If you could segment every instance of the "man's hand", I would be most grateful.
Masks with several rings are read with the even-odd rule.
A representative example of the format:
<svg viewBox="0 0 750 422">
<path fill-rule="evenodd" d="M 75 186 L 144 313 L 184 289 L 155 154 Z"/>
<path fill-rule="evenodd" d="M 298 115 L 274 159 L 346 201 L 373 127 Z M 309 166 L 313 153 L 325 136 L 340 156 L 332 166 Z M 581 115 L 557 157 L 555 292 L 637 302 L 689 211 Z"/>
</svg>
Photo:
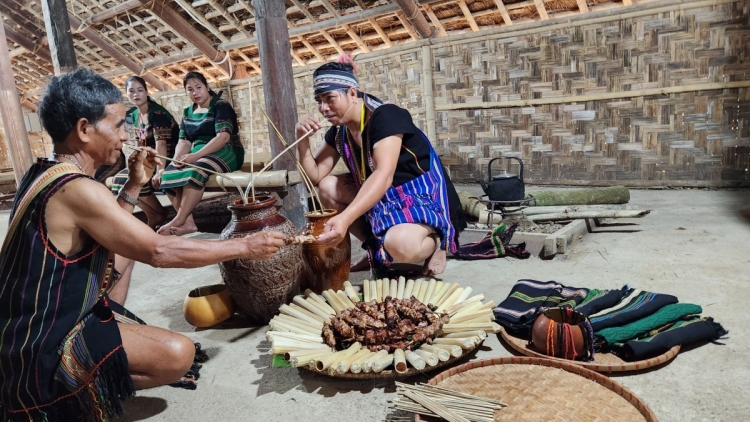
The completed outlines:
<svg viewBox="0 0 750 422">
<path fill-rule="evenodd" d="M 143 186 L 149 181 L 154 173 L 155 167 L 164 163 L 156 156 L 156 152 L 153 148 L 145 147 L 140 151 L 133 152 L 128 158 L 127 162 L 129 173 L 129 181 L 130 181 L 138 186 Z"/>
<path fill-rule="evenodd" d="M 332 218 L 325 223 L 324 232 L 317 239 L 319 243 L 328 246 L 334 246 L 341 242 L 348 234 L 348 228 L 352 223 L 345 215 L 341 214 Z"/>
<path fill-rule="evenodd" d="M 313 135 L 316 131 L 322 128 L 322 127 L 318 121 L 309 115 L 302 118 L 295 126 L 296 134 L 296 138 L 298 139 L 306 134 L 312 130 L 309 136 Z"/>
<path fill-rule="evenodd" d="M 248 248 L 248 253 L 245 258 L 256 260 L 266 260 L 272 258 L 284 244 L 284 240 L 286 237 L 283 233 L 276 231 L 261 231 L 244 238 Z"/>
</svg>

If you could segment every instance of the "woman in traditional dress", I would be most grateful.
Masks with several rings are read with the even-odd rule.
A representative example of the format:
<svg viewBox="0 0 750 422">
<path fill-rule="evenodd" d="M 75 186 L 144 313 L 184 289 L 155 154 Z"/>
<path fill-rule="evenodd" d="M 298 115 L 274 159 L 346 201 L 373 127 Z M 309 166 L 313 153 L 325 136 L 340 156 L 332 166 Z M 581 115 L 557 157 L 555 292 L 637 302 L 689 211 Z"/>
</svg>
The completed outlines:
<svg viewBox="0 0 750 422">
<path fill-rule="evenodd" d="M 173 156 L 178 142 L 179 126 L 173 117 L 168 111 L 149 96 L 145 81 L 140 76 L 130 76 L 125 83 L 127 97 L 134 107 L 126 118 L 131 121 L 138 146 L 154 148 L 161 156 Z M 139 193 L 140 207 L 146 215 L 148 225 L 153 228 L 157 228 L 167 220 L 167 210 L 163 207 L 154 194 L 154 190 L 160 187 L 160 176 L 158 165 L 151 180 L 144 185 Z M 114 179 L 112 186 L 112 191 L 117 194 L 128 179 L 128 170 L 125 168 L 118 172 Z"/>
<path fill-rule="evenodd" d="M 298 143 L 298 149 L 301 163 L 313 182 L 317 184 L 324 206 L 336 209 L 340 212 L 327 223 L 324 233 L 318 240 L 325 244 L 336 244 L 348 235 L 347 231 L 362 241 L 375 273 L 380 273 L 393 262 L 411 263 L 424 262 L 423 275 L 443 273 L 446 263 L 446 250 L 455 251 L 458 231 L 466 226 L 455 189 L 446 176 L 439 158 L 424 133 L 415 126 L 408 111 L 393 104 L 386 104 L 374 97 L 360 91 L 350 56 L 343 56 L 341 61 L 320 66 L 313 74 L 314 95 L 320 112 L 333 126 L 326 132 L 324 146 L 313 155 L 308 139 Z M 308 115 L 296 124 L 297 137 L 322 128 L 321 122 Z M 341 156 L 350 171 L 350 175 L 331 176 L 331 171 Z M 363 263 L 354 263 L 352 270 L 361 269 Z"/>
<path fill-rule="evenodd" d="M 195 268 L 237 258 L 268 259 L 283 245 L 284 234 L 275 231 L 226 241 L 210 241 L 160 236 L 132 215 L 140 189 L 150 179 L 157 161 L 151 149 L 128 157 L 129 178 L 115 199 L 104 186 L 93 178 L 96 168 L 116 162 L 128 133 L 124 130 L 125 112 L 120 91 L 111 82 L 84 68 L 52 78 L 38 109 L 44 127 L 52 139 L 56 161 L 41 159 L 31 166 L 19 184 L 11 214 L 11 222 L 0 253 L 0 416 L 3 421 L 109 421 L 122 412 L 121 401 L 134 395 L 136 390 L 174 383 L 195 369 L 197 347 L 188 337 L 162 328 L 146 325 L 122 307 L 124 291 L 115 294 L 116 287 L 127 280 L 118 279 L 115 255 L 163 268 Z"/>
<path fill-rule="evenodd" d="M 244 158 L 244 149 L 239 138 L 239 131 L 236 112 L 227 101 L 223 100 L 209 88 L 204 76 L 197 72 L 188 72 L 183 79 L 183 85 L 193 104 L 184 110 L 179 133 L 179 141 L 174 155 L 174 159 L 216 172 L 226 173 L 241 169 Z M 210 174 L 195 168 L 172 162 L 162 174 L 161 189 L 170 196 L 170 200 L 177 211 L 175 218 L 160 228 L 157 233 L 164 235 L 182 235 L 197 231 L 192 212 L 201 199 Z"/>
</svg>

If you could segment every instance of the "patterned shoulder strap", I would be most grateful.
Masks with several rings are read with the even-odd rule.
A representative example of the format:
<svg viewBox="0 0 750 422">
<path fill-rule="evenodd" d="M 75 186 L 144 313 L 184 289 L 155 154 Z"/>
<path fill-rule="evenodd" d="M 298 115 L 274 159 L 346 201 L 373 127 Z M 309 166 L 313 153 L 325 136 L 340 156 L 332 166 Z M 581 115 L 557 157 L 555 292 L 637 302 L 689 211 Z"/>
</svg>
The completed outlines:
<svg viewBox="0 0 750 422">
<path fill-rule="evenodd" d="M 11 240 L 13 234 L 20 223 L 32 199 L 40 193 L 53 182 L 68 174 L 75 173 L 80 173 L 80 170 L 74 165 L 67 163 L 59 163 L 46 171 L 40 175 L 36 179 L 19 202 L 16 208 L 15 213 L 9 226 L 0 254 L 5 254 Z"/>
</svg>

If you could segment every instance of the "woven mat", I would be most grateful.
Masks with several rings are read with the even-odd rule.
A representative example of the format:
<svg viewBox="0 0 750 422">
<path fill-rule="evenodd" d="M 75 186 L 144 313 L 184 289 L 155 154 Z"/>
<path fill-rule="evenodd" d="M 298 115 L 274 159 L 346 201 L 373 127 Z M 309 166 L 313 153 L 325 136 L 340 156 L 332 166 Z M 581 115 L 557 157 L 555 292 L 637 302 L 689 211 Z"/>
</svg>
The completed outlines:
<svg viewBox="0 0 750 422">
<path fill-rule="evenodd" d="M 542 359 L 523 357 L 510 358 L 499 358 L 474 362 L 446 371 L 431 380 L 430 384 L 502 401 L 509 406 L 495 412 L 495 421 L 649 421 L 657 420 L 646 404 L 620 384 L 600 374 L 571 364 Z M 432 420 L 418 416 L 416 420 Z"/>
<path fill-rule="evenodd" d="M 503 340 L 512 348 L 522 354 L 528 356 L 573 363 L 597 372 L 623 372 L 640 370 L 660 365 L 674 358 L 678 353 L 680 349 L 679 345 L 675 346 L 664 354 L 650 359 L 633 362 L 626 362 L 614 354 L 610 353 L 599 353 L 595 354 L 595 360 L 590 362 L 576 361 L 550 357 L 536 351 L 528 346 L 528 340 L 513 336 L 507 333 L 504 328 L 501 328 L 500 335 Z"/>
</svg>

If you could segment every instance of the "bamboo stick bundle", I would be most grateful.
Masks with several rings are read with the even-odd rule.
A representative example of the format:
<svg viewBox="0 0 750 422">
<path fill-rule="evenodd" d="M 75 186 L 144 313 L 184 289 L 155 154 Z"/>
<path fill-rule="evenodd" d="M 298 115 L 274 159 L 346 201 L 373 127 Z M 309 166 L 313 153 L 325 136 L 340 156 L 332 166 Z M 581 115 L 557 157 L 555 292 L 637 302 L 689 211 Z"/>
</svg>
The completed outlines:
<svg viewBox="0 0 750 422">
<path fill-rule="evenodd" d="M 322 324 L 319 324 L 317 321 L 313 322 L 308 321 L 283 313 L 277 315 L 271 320 L 274 320 L 301 327 L 299 328 L 310 329 L 315 332 L 322 330 Z"/>
<path fill-rule="evenodd" d="M 354 303 L 350 300 L 345 291 L 337 291 L 336 294 L 341 304 L 345 305 L 345 309 L 350 309 L 355 307 Z"/>
<path fill-rule="evenodd" d="M 345 292 L 347 296 L 353 304 L 358 302 L 360 301 L 359 296 L 356 292 L 353 286 L 349 281 L 345 281 L 344 286 Z"/>
<path fill-rule="evenodd" d="M 446 344 L 449 345 L 455 345 L 459 346 L 464 349 L 471 349 L 475 346 L 478 339 L 474 337 L 467 337 L 463 338 L 437 338 L 433 340 L 433 344 L 436 345 Z"/>
<path fill-rule="evenodd" d="M 370 292 L 371 298 L 370 296 L 370 301 L 378 301 L 377 282 L 377 280 L 371 280 L 370 283 Z"/>
<path fill-rule="evenodd" d="M 457 332 L 466 331 L 483 330 L 489 333 L 495 333 L 499 332 L 500 326 L 493 322 L 489 322 L 485 323 L 469 323 L 445 324 L 442 328 L 443 333 L 453 333 Z"/>
<path fill-rule="evenodd" d="M 372 366 L 377 360 L 389 355 L 388 351 L 381 350 L 371 355 L 371 357 L 365 360 L 362 365 L 362 372 L 368 373 L 372 371 Z M 391 358 L 392 360 L 392 355 Z"/>
<path fill-rule="evenodd" d="M 314 301 L 316 305 L 318 305 L 324 310 L 332 316 L 336 314 L 336 312 L 325 300 L 315 293 L 309 289 L 305 289 L 305 296 Z"/>
<path fill-rule="evenodd" d="M 494 312 L 490 309 L 483 309 L 477 311 L 455 315 L 450 318 L 450 323 L 460 323 L 465 322 L 470 320 L 479 319 L 483 322 L 492 322 L 494 318 Z"/>
<path fill-rule="evenodd" d="M 473 290 L 471 287 L 465 287 L 463 292 L 452 306 L 454 306 L 461 303 L 467 299 L 471 294 Z"/>
<path fill-rule="evenodd" d="M 290 363 L 293 367 L 306 366 L 314 363 L 318 356 L 330 353 L 331 349 L 326 350 L 322 349 L 310 350 L 299 350 L 286 352 L 284 355 L 285 360 Z"/>
<path fill-rule="evenodd" d="M 370 284 L 369 280 L 364 280 L 363 283 L 363 301 L 366 303 L 371 301 L 371 297 Z"/>
<path fill-rule="evenodd" d="M 268 331 L 266 334 L 266 341 L 272 341 L 276 338 L 285 338 L 294 339 L 300 341 L 304 341 L 314 343 L 323 343 L 322 336 L 309 335 L 287 332 L 272 331 Z"/>
<path fill-rule="evenodd" d="M 350 371 L 355 374 L 362 372 L 365 361 L 373 357 L 376 353 L 371 352 L 367 349 L 361 349 L 360 352 L 364 350 L 364 351 L 368 352 L 363 354 L 358 358 L 351 363 L 350 367 Z"/>
<path fill-rule="evenodd" d="M 438 364 L 439 360 L 438 356 L 431 352 L 424 350 L 421 348 L 413 352 L 413 353 L 417 354 L 420 358 L 422 358 L 425 363 L 430 366 L 434 366 Z"/>
<path fill-rule="evenodd" d="M 427 289 L 429 285 L 429 281 L 427 280 L 422 280 L 422 285 L 421 283 L 417 298 L 420 302 L 424 303 L 424 298 L 426 294 Z"/>
<path fill-rule="evenodd" d="M 447 350 L 432 346 L 433 345 L 422 345 L 419 350 L 423 350 L 436 355 L 440 361 L 448 361 L 452 355 Z"/>
<path fill-rule="evenodd" d="M 281 313 L 315 324 L 315 326 L 320 325 L 322 330 L 323 322 L 312 315 L 315 315 L 305 310 L 301 311 L 299 306 L 292 307 L 292 306 L 284 304 L 278 309 Z"/>
<path fill-rule="evenodd" d="M 397 390 L 399 394 L 393 405 L 398 409 L 405 410 L 430 416 L 437 416 L 444 417 L 425 407 L 420 404 L 426 399 L 442 406 L 457 415 L 471 421 L 490 422 L 494 421 L 494 412 L 508 405 L 499 401 L 430 385 L 410 385 L 397 382 Z M 410 398 L 408 393 L 413 393 Z"/>
<path fill-rule="evenodd" d="M 463 351 L 461 347 L 456 345 L 442 344 L 436 344 L 434 343 L 430 346 L 437 348 L 442 349 L 446 351 L 452 355 L 450 356 L 456 357 L 460 357 L 463 355 Z"/>
<path fill-rule="evenodd" d="M 415 369 L 419 370 L 423 370 L 426 366 L 426 361 L 417 354 L 410 350 L 404 352 L 407 362 L 412 365 Z"/>
<path fill-rule="evenodd" d="M 443 304 L 446 299 L 452 295 L 455 290 L 459 288 L 459 285 L 456 283 L 452 283 L 454 284 L 451 284 L 443 295 L 440 299 L 438 299 L 437 303 L 433 303 L 433 305 L 439 307 Z"/>
<path fill-rule="evenodd" d="M 398 287 L 398 283 L 396 279 L 391 279 L 390 282 L 389 294 L 388 295 L 393 299 L 397 298 Z"/>
<path fill-rule="evenodd" d="M 406 282 L 404 277 L 400 276 L 398 280 L 398 282 L 397 293 L 396 298 L 400 299 L 404 299 L 405 285 Z"/>
<path fill-rule="evenodd" d="M 447 282 L 443 282 L 438 292 L 437 288 L 436 286 L 436 291 L 431 299 L 431 304 L 435 306 L 438 306 L 442 298 L 443 299 L 444 298 L 446 294 L 452 286 L 452 284 Z"/>
<path fill-rule="evenodd" d="M 405 289 L 404 292 L 404 297 L 405 299 L 409 299 L 413 294 L 414 285 L 415 283 L 413 279 L 409 279 L 406 283 Z"/>
<path fill-rule="evenodd" d="M 418 278 L 420 279 L 415 280 L 415 282 L 411 296 L 413 296 L 418 299 L 419 299 L 419 293 L 421 289 L 421 287 L 424 281 L 422 278 Z"/>
<path fill-rule="evenodd" d="M 446 408 L 442 405 L 417 392 L 405 390 L 400 393 L 405 395 L 417 403 L 428 409 L 440 417 L 449 422 L 471 422 L 470 420 L 465 418 Z"/>
<path fill-rule="evenodd" d="M 455 314 L 459 312 L 463 309 L 471 305 L 482 306 L 481 301 L 485 299 L 483 294 L 479 294 L 469 298 L 462 302 L 445 309 L 445 312 L 451 315 Z"/>
<path fill-rule="evenodd" d="M 364 356 L 368 356 L 371 352 L 367 349 L 360 348 L 359 350 L 345 359 L 338 362 L 335 369 L 336 373 L 343 374 L 349 372 L 351 364 L 355 361 Z"/>
<path fill-rule="evenodd" d="M 302 296 L 294 296 L 293 303 L 320 317 L 325 321 L 329 321 L 331 317 L 328 313 L 324 311 L 320 308 L 313 304 L 311 300 Z"/>
<path fill-rule="evenodd" d="M 477 330 L 473 331 L 469 331 L 446 334 L 441 338 L 455 338 L 468 337 L 472 337 L 476 336 L 483 340 L 487 337 L 487 333 L 482 330 Z"/>
<path fill-rule="evenodd" d="M 376 301 L 381 303 L 384 298 L 384 280 L 379 278 L 376 282 L 377 293 L 376 294 Z"/>
<path fill-rule="evenodd" d="M 322 292 L 322 294 L 328 302 L 330 306 L 334 309 L 337 314 L 345 309 L 338 301 L 335 297 L 337 295 L 330 293 L 333 291 L 331 290 L 327 290 Z"/>
<path fill-rule="evenodd" d="M 397 373 L 402 373 L 406 372 L 407 368 L 405 353 L 402 349 L 396 349 L 393 353 L 393 364 L 395 369 Z"/>
<path fill-rule="evenodd" d="M 434 293 L 437 282 L 433 277 L 428 283 L 428 285 L 423 299 L 423 303 L 428 304 L 429 304 L 431 298 Z"/>
<path fill-rule="evenodd" d="M 321 344 L 298 342 L 280 342 L 275 344 L 271 347 L 270 354 L 284 354 L 287 352 L 298 350 L 326 350 L 331 348 L 325 344 Z"/>
<path fill-rule="evenodd" d="M 436 309 L 436 312 L 440 313 L 444 312 L 444 309 L 453 305 L 462 293 L 464 289 L 460 287 L 453 291 L 453 292 L 448 298 L 444 300 L 442 304 Z"/>
<path fill-rule="evenodd" d="M 440 292 L 445 284 L 444 282 L 440 281 L 439 280 L 436 284 L 432 294 L 428 300 L 427 304 L 433 304 L 438 298 L 438 296 Z"/>
<path fill-rule="evenodd" d="M 329 369 L 333 364 L 338 362 L 355 353 L 361 348 L 361 344 L 358 342 L 353 344 L 348 348 L 344 350 L 331 353 L 331 354 L 318 359 L 315 364 L 315 368 L 319 371 L 325 371 Z"/>
<path fill-rule="evenodd" d="M 371 365 L 372 372 L 378 373 L 383 371 L 387 367 L 391 365 L 395 360 L 395 354 L 391 354 L 385 353 L 387 354 L 379 356 Z"/>
</svg>

